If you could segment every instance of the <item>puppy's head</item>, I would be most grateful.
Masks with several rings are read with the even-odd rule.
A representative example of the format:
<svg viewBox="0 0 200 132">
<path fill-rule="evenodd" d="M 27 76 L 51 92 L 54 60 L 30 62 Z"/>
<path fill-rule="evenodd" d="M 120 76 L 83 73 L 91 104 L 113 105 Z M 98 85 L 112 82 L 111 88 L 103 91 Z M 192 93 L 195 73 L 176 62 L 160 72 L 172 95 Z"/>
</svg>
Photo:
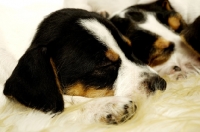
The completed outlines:
<svg viewBox="0 0 200 132">
<path fill-rule="evenodd" d="M 26 106 L 42 110 L 43 111 L 51 111 L 55 112 L 62 111 L 64 107 L 62 96 L 64 94 L 75 96 L 95 97 L 119 95 L 120 96 L 130 96 L 139 91 L 144 91 L 147 93 L 155 91 L 157 89 L 164 90 L 166 87 L 166 82 L 161 78 L 149 67 L 135 57 L 129 45 L 115 27 L 107 20 L 95 13 L 90 13 L 84 10 L 68 9 L 63 9 L 53 13 L 44 20 L 40 25 L 31 45 L 24 55 L 20 59 L 18 64 L 10 77 L 5 84 L 4 94 L 15 99 Z"/>
<path fill-rule="evenodd" d="M 153 67 L 157 71 L 162 74 L 169 74 L 173 72 L 175 67 L 178 65 L 181 69 L 187 65 L 186 63 L 191 63 L 190 59 L 193 58 L 192 61 L 196 65 L 198 58 L 186 48 L 179 34 L 183 29 L 187 27 L 180 15 L 180 14 L 174 11 L 167 0 L 159 0 L 159 1 L 149 4 L 132 6 L 114 15 L 110 19 L 113 23 L 121 32 L 124 35 L 131 41 L 133 53 L 141 60 L 145 63 Z M 180 63 L 173 58 L 182 58 L 182 55 L 185 59 L 180 61 L 184 64 L 178 64 Z"/>
</svg>

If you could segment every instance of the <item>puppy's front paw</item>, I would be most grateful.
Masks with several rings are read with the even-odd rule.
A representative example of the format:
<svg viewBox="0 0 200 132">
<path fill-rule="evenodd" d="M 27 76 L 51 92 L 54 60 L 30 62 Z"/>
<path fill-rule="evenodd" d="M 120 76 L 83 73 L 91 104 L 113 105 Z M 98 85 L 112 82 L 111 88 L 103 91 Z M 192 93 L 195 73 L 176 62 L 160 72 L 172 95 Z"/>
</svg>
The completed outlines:
<svg viewBox="0 0 200 132">
<path fill-rule="evenodd" d="M 101 121 L 106 123 L 109 124 L 118 124 L 126 121 L 130 119 L 134 114 L 136 109 L 136 105 L 134 105 L 132 101 L 127 101 L 129 102 L 124 102 L 120 104 L 116 104 L 114 103 L 109 105 L 112 105 L 109 111 L 107 112 L 106 113 L 106 117 L 103 113 L 101 120 Z"/>
<path fill-rule="evenodd" d="M 108 124 L 117 124 L 122 123 L 128 120 L 132 117 L 133 117 L 137 108 L 135 104 L 129 98 L 121 97 L 117 97 L 113 96 L 115 97 L 107 97 L 96 99 L 91 102 L 90 101 L 87 105 L 87 108 L 85 108 L 85 114 L 87 113 L 89 117 L 92 117 L 95 122 L 100 122 Z M 93 107 L 89 109 L 88 107 L 91 107 L 92 105 Z"/>
</svg>

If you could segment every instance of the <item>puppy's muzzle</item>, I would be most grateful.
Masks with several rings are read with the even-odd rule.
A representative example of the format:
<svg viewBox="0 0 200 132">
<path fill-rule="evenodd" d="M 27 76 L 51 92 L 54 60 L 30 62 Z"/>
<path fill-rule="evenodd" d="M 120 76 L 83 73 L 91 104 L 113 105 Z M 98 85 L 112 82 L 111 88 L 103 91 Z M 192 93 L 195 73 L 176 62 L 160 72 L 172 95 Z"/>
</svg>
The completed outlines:
<svg viewBox="0 0 200 132">
<path fill-rule="evenodd" d="M 167 85 L 166 81 L 162 78 L 156 74 L 152 74 L 154 75 L 149 76 L 145 79 L 143 83 L 146 88 L 147 91 L 149 92 L 153 92 L 157 90 L 165 90 Z"/>
<path fill-rule="evenodd" d="M 153 76 L 149 81 L 149 90 L 153 92 L 153 91 L 160 90 L 165 90 L 167 85 L 166 81 L 162 78 L 158 76 Z"/>
</svg>

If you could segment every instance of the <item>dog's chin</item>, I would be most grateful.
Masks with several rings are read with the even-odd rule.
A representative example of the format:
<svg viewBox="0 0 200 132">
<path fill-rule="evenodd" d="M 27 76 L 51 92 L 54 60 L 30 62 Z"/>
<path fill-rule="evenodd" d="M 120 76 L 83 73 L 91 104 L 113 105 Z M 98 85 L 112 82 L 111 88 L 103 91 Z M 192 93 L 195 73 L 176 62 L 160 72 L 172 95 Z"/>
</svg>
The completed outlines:
<svg viewBox="0 0 200 132">
<path fill-rule="evenodd" d="M 165 91 L 167 86 L 167 84 L 166 82 L 163 78 L 159 77 L 154 76 L 156 77 L 152 77 L 152 79 L 145 79 L 141 84 L 139 88 L 141 92 L 147 96 L 154 94 L 155 92 L 159 90 L 160 91 Z"/>
<path fill-rule="evenodd" d="M 160 65 L 153 67 L 154 70 L 157 71 L 160 76 L 165 77 L 169 77 L 174 80 L 186 79 L 187 77 L 191 75 L 196 74 L 196 75 L 200 73 L 200 61 L 198 55 L 192 52 L 185 52 L 179 53 L 181 52 L 174 52 L 176 53 L 172 54 L 170 58 L 164 63 Z"/>
</svg>

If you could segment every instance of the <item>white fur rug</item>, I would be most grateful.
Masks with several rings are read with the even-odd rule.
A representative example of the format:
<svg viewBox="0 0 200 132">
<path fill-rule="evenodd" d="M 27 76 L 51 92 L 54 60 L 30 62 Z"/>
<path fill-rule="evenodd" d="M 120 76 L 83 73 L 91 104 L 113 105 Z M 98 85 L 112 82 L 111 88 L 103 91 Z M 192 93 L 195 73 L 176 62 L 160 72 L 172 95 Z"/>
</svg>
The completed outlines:
<svg viewBox="0 0 200 132">
<path fill-rule="evenodd" d="M 75 119 L 69 115 L 74 112 L 82 105 L 76 106 L 72 106 L 67 109 L 61 114 L 54 117 L 49 114 L 45 114 L 41 112 L 27 108 L 14 102 L 8 101 L 2 93 L 3 87 L 5 81 L 11 73 L 16 64 L 18 59 L 23 53 L 29 45 L 29 44 L 37 26 L 40 21 L 46 14 L 62 7 L 63 1 L 53 0 L 43 0 L 42 2 L 38 0 L 31 0 L 27 1 L 21 0 L 0 0 L 0 132 L 22 132 L 29 131 L 33 132 L 37 131 L 48 132 L 82 132 L 86 131 L 88 132 L 92 131 L 99 132 L 133 132 L 196 132 L 200 131 L 200 75 L 191 75 L 184 79 L 177 81 L 171 79 L 167 77 L 165 77 L 168 83 L 167 90 L 163 92 L 159 91 L 152 96 L 147 98 L 141 96 L 139 101 L 137 102 L 138 110 L 136 114 L 132 119 L 125 123 L 117 126 L 112 125 L 92 124 L 83 124 L 81 119 Z"/>
<path fill-rule="evenodd" d="M 119 132 L 123 131 L 146 132 L 198 132 L 200 129 L 200 85 L 199 76 L 192 76 L 187 79 L 180 81 L 170 81 L 167 90 L 164 92 L 157 92 L 155 95 L 148 98 L 143 98 L 137 103 L 138 107 L 138 110 L 136 114 L 132 119 L 125 123 L 117 126 L 96 124 L 85 124 L 81 123 L 81 119 L 74 119 L 70 115 L 71 112 L 75 112 L 79 106 L 66 109 L 63 113 L 57 116 L 53 117 L 47 114 L 29 109 L 22 106 L 6 100 L 3 95 L 1 95 L 0 118 L 0 131 L 3 132 L 11 131 L 12 132 L 33 131 L 64 132 L 64 131 L 73 132 L 93 131 L 100 132 Z M 0 88 L 3 89 L 2 85 Z"/>
</svg>

